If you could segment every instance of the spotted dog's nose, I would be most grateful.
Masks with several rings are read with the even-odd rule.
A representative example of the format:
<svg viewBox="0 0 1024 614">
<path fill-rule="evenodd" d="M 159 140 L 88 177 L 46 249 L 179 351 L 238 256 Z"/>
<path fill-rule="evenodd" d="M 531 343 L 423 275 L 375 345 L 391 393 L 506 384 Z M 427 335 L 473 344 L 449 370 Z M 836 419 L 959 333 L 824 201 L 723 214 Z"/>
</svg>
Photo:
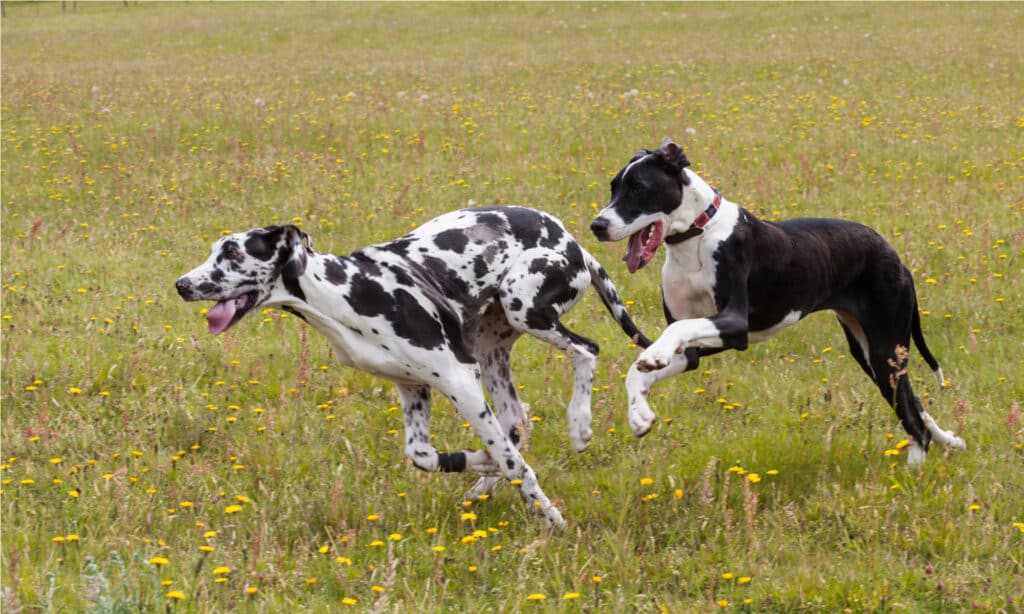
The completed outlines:
<svg viewBox="0 0 1024 614">
<path fill-rule="evenodd" d="M 601 217 L 596 217 L 593 221 L 590 227 L 591 231 L 598 239 L 603 241 L 608 240 L 608 235 L 607 230 L 610 224 L 608 219 Z"/>
<path fill-rule="evenodd" d="M 178 293 L 182 298 L 187 300 L 193 296 L 194 287 L 190 279 L 186 277 L 181 277 L 175 283 L 175 287 Z"/>
</svg>

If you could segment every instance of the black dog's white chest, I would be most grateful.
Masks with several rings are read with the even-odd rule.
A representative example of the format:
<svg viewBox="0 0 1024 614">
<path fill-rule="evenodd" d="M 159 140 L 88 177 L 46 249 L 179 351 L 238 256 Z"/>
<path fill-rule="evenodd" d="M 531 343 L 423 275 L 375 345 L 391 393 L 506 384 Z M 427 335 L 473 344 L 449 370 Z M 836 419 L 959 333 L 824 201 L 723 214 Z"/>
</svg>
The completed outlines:
<svg viewBox="0 0 1024 614">
<path fill-rule="evenodd" d="M 677 249 L 670 253 L 662 272 L 662 286 L 663 298 L 667 312 L 676 320 L 714 315 L 718 310 L 714 297 L 716 262 L 695 244 L 693 249 L 682 250 Z"/>
</svg>

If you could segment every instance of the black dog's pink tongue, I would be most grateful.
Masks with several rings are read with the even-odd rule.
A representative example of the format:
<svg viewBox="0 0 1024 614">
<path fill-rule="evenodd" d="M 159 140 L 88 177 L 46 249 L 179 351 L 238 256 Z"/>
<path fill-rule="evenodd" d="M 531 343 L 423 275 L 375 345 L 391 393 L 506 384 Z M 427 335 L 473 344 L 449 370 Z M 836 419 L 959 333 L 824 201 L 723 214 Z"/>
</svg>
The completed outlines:
<svg viewBox="0 0 1024 614">
<path fill-rule="evenodd" d="M 633 234 L 629 237 L 627 251 L 623 259 L 626 263 L 630 273 L 634 273 L 642 267 L 646 263 L 644 259 L 644 241 L 643 236 L 646 230 L 642 230 Z"/>
<path fill-rule="evenodd" d="M 208 323 L 208 329 L 211 335 L 217 335 L 225 331 L 233 320 L 236 310 L 236 299 L 230 299 L 219 302 L 207 312 L 206 316 Z"/>
</svg>

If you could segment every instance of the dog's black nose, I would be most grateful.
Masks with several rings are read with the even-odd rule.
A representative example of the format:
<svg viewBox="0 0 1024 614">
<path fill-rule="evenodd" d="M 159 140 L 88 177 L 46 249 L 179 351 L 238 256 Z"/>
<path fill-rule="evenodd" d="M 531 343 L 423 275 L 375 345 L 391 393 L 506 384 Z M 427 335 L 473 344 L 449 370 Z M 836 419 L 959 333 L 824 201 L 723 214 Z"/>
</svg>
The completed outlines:
<svg viewBox="0 0 1024 614">
<path fill-rule="evenodd" d="M 186 277 L 181 277 L 175 283 L 175 287 L 177 291 L 182 298 L 188 298 L 192 294 L 193 286 L 191 280 Z"/>
<path fill-rule="evenodd" d="M 610 223 L 606 218 L 600 217 L 596 217 L 593 221 L 590 227 L 594 235 L 600 240 L 607 240 L 607 230 L 610 224 Z"/>
</svg>

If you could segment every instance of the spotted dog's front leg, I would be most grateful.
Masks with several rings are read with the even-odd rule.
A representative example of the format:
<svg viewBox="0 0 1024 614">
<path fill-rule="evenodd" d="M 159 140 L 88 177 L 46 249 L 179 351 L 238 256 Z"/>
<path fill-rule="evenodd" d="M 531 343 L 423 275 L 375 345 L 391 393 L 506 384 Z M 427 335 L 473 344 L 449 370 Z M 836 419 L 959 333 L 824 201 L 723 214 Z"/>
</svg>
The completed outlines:
<svg viewBox="0 0 1024 614">
<path fill-rule="evenodd" d="M 488 406 L 477 379 L 473 374 L 467 372 L 460 375 L 450 374 L 444 383 L 438 386 L 449 398 L 464 418 L 468 421 L 485 444 L 492 458 L 496 460 L 503 476 L 519 486 L 521 497 L 542 516 L 547 526 L 560 528 L 565 526 L 564 518 L 540 487 L 535 472 L 525 461 L 514 443 L 506 437 L 496 417 Z"/>
<path fill-rule="evenodd" d="M 439 471 L 448 472 L 470 471 L 481 475 L 494 476 L 500 473 L 497 464 L 484 450 L 466 450 L 454 452 L 438 452 L 430 442 L 430 398 L 431 388 L 427 386 L 418 386 L 398 385 L 399 396 L 403 408 L 406 441 L 405 454 L 418 469 L 429 472 Z"/>
</svg>

